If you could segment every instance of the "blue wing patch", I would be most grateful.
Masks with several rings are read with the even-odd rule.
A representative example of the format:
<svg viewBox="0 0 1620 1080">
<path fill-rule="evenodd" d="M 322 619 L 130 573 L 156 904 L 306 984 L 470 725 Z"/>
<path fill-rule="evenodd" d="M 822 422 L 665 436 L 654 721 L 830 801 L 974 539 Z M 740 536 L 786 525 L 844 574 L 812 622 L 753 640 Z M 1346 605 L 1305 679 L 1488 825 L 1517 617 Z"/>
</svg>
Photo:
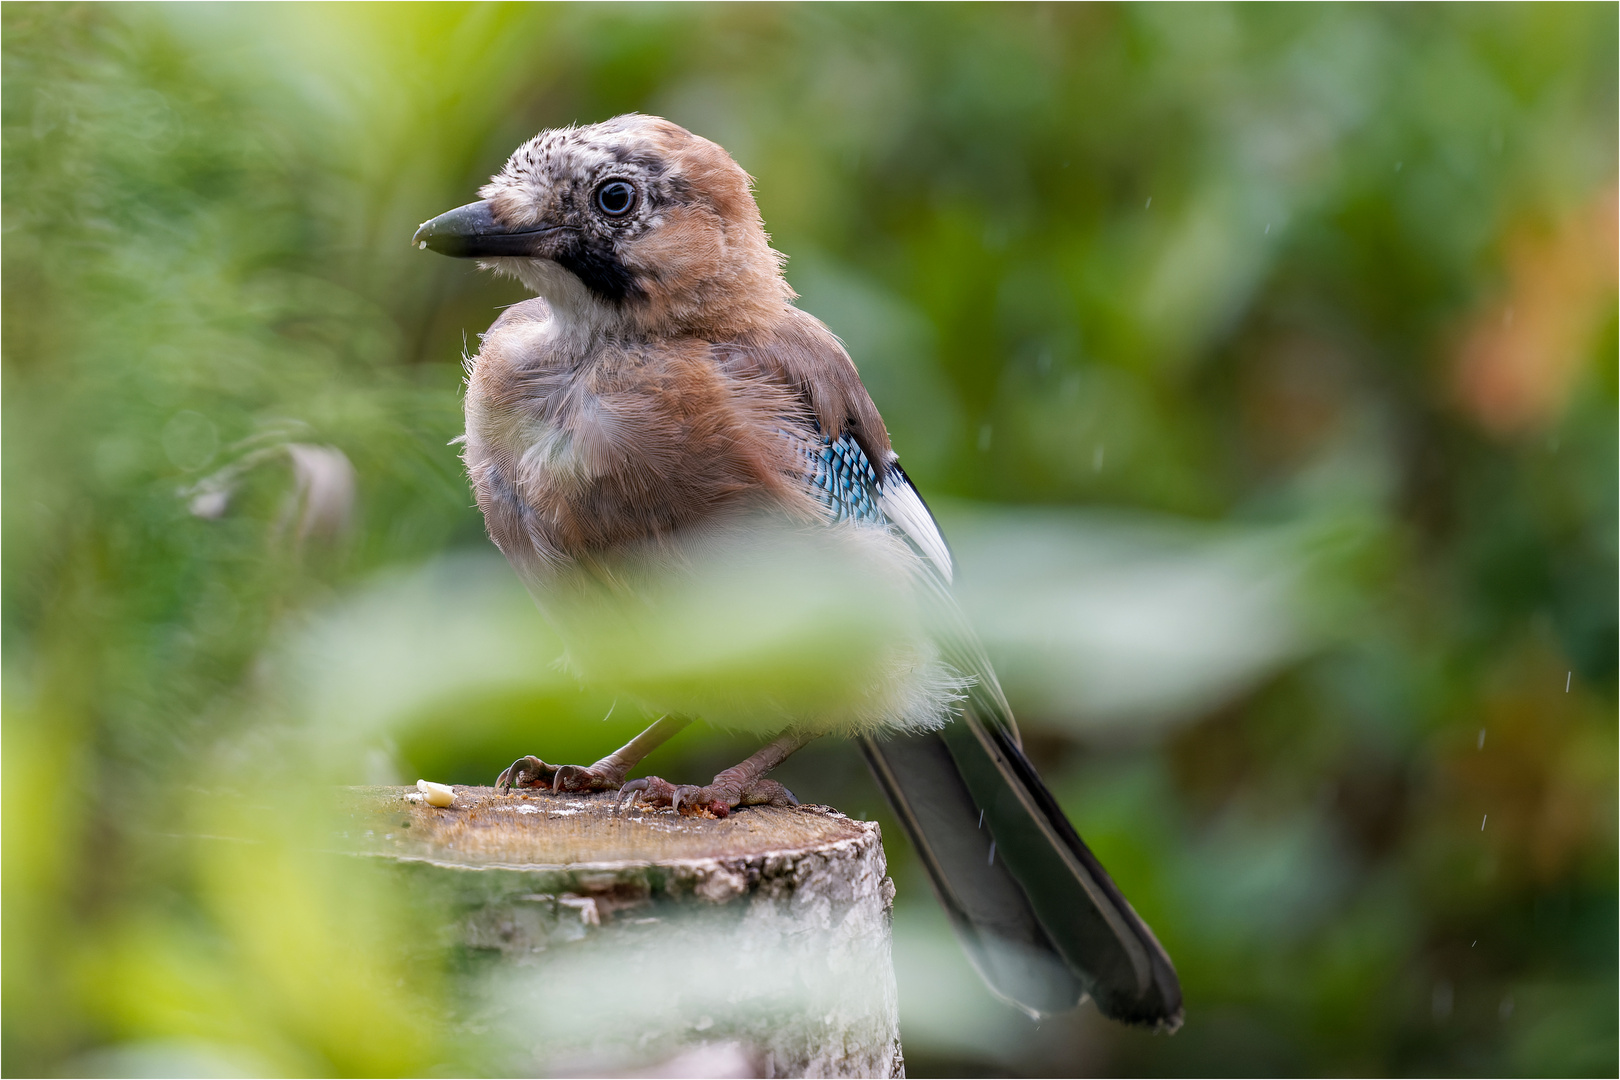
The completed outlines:
<svg viewBox="0 0 1620 1080">
<path fill-rule="evenodd" d="M 808 479 L 818 499 L 835 521 L 853 520 L 888 525 L 888 520 L 878 507 L 881 485 L 873 466 L 858 444 L 845 434 L 836 440 L 823 438 L 819 445 L 808 444 L 805 451 L 809 466 Z"/>
<path fill-rule="evenodd" d="M 834 522 L 849 520 L 896 530 L 930 561 L 948 583 L 954 569 L 949 550 L 928 509 L 898 465 L 892 459 L 882 478 L 857 442 L 847 434 L 834 439 L 819 435 L 819 439 L 795 438 L 806 461 L 806 479 L 812 492 Z"/>
</svg>

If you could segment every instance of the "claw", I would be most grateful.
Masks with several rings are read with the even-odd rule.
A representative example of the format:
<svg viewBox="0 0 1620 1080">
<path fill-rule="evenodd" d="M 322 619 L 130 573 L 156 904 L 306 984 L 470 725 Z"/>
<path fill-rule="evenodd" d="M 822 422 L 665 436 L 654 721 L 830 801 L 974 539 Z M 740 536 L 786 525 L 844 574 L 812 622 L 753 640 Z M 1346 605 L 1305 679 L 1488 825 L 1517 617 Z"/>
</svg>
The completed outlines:
<svg viewBox="0 0 1620 1080">
<path fill-rule="evenodd" d="M 650 776 L 624 783 L 619 790 L 619 806 L 632 801 L 632 797 L 639 794 L 649 803 L 656 807 L 670 806 L 677 809 L 684 803 L 690 804 L 697 789 L 689 785 L 677 787 L 657 776 Z"/>
<path fill-rule="evenodd" d="M 495 786 L 500 794 L 507 794 L 513 787 L 535 787 L 544 785 L 556 771 L 556 767 L 547 765 L 544 761 L 531 754 L 516 760 L 498 775 Z"/>
<path fill-rule="evenodd" d="M 633 805 L 635 793 L 647 791 L 650 786 L 648 778 L 640 778 L 626 783 L 620 787 L 616 808 L 622 808 L 628 803 Z"/>
</svg>

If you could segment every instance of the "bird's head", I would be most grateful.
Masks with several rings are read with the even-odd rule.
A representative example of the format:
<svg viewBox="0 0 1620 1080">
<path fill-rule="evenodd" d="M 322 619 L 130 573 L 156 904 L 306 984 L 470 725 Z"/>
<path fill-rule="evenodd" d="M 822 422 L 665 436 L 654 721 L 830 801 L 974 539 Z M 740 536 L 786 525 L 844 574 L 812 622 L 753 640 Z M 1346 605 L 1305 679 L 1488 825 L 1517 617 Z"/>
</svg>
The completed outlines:
<svg viewBox="0 0 1620 1080">
<path fill-rule="evenodd" d="M 483 266 L 514 277 L 545 298 L 563 320 L 608 331 L 662 333 L 737 333 L 769 321 L 795 297 L 781 275 L 782 257 L 770 248 L 748 176 L 720 146 L 662 118 L 631 114 L 589 126 L 547 130 L 520 146 L 480 193 L 484 198 L 423 223 L 413 238 L 418 245 L 447 255 L 479 259 Z"/>
</svg>

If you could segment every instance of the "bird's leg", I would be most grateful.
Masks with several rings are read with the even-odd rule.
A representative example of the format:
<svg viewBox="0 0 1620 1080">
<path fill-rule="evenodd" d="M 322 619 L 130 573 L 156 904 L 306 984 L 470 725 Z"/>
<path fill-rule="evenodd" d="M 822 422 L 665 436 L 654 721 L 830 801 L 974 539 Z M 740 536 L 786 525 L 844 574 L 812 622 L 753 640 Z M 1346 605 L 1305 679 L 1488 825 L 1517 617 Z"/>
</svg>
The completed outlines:
<svg viewBox="0 0 1620 1080">
<path fill-rule="evenodd" d="M 629 782 L 621 787 L 621 801 L 638 793 L 649 802 L 660 806 L 667 805 L 679 810 L 683 807 L 695 812 L 706 810 L 718 817 L 725 817 L 735 807 L 756 805 L 797 806 L 799 802 L 787 788 L 764 775 L 817 736 L 792 727 L 746 760 L 716 775 L 709 786 L 673 785 L 657 777 L 648 777 Z"/>
<path fill-rule="evenodd" d="M 568 765 L 553 766 L 532 755 L 520 758 L 501 773 L 496 782 L 497 789 L 503 794 L 515 787 L 548 787 L 555 792 L 581 792 L 614 790 L 620 787 L 627 772 L 654 749 L 675 735 L 690 723 L 689 719 L 666 716 L 661 718 L 622 747 L 588 767 Z"/>
</svg>

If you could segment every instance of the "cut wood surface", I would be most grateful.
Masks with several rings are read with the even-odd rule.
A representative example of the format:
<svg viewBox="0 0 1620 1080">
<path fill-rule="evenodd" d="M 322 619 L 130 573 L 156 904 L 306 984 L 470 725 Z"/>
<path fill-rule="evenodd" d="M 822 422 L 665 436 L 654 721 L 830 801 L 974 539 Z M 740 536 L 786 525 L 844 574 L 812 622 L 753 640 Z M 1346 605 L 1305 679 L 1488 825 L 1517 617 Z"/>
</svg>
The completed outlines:
<svg viewBox="0 0 1620 1080">
<path fill-rule="evenodd" d="M 903 1076 L 889 926 L 893 895 L 876 823 L 848 819 L 827 807 L 751 807 L 720 819 L 639 805 L 620 808 L 615 794 L 570 795 L 456 786 L 453 806 L 433 808 L 412 788 L 352 788 L 345 848 L 389 861 L 416 894 L 433 896 L 444 920 L 440 937 L 469 958 L 462 1028 L 506 1048 L 502 1068 L 522 1074 L 603 1074 L 679 1068 L 689 1075 Z"/>
<path fill-rule="evenodd" d="M 667 864 L 760 859 L 778 853 L 798 854 L 877 836 L 875 823 L 855 821 L 824 807 L 749 807 L 724 818 L 689 816 L 641 805 L 619 808 L 616 794 L 572 795 L 515 791 L 505 797 L 488 787 L 455 786 L 455 803 L 449 808 L 430 807 L 413 787 L 358 789 L 365 806 L 385 817 L 391 810 L 408 814 L 409 828 L 390 828 L 370 838 L 375 852 L 466 867 L 554 868 L 617 867 L 627 864 Z"/>
</svg>

